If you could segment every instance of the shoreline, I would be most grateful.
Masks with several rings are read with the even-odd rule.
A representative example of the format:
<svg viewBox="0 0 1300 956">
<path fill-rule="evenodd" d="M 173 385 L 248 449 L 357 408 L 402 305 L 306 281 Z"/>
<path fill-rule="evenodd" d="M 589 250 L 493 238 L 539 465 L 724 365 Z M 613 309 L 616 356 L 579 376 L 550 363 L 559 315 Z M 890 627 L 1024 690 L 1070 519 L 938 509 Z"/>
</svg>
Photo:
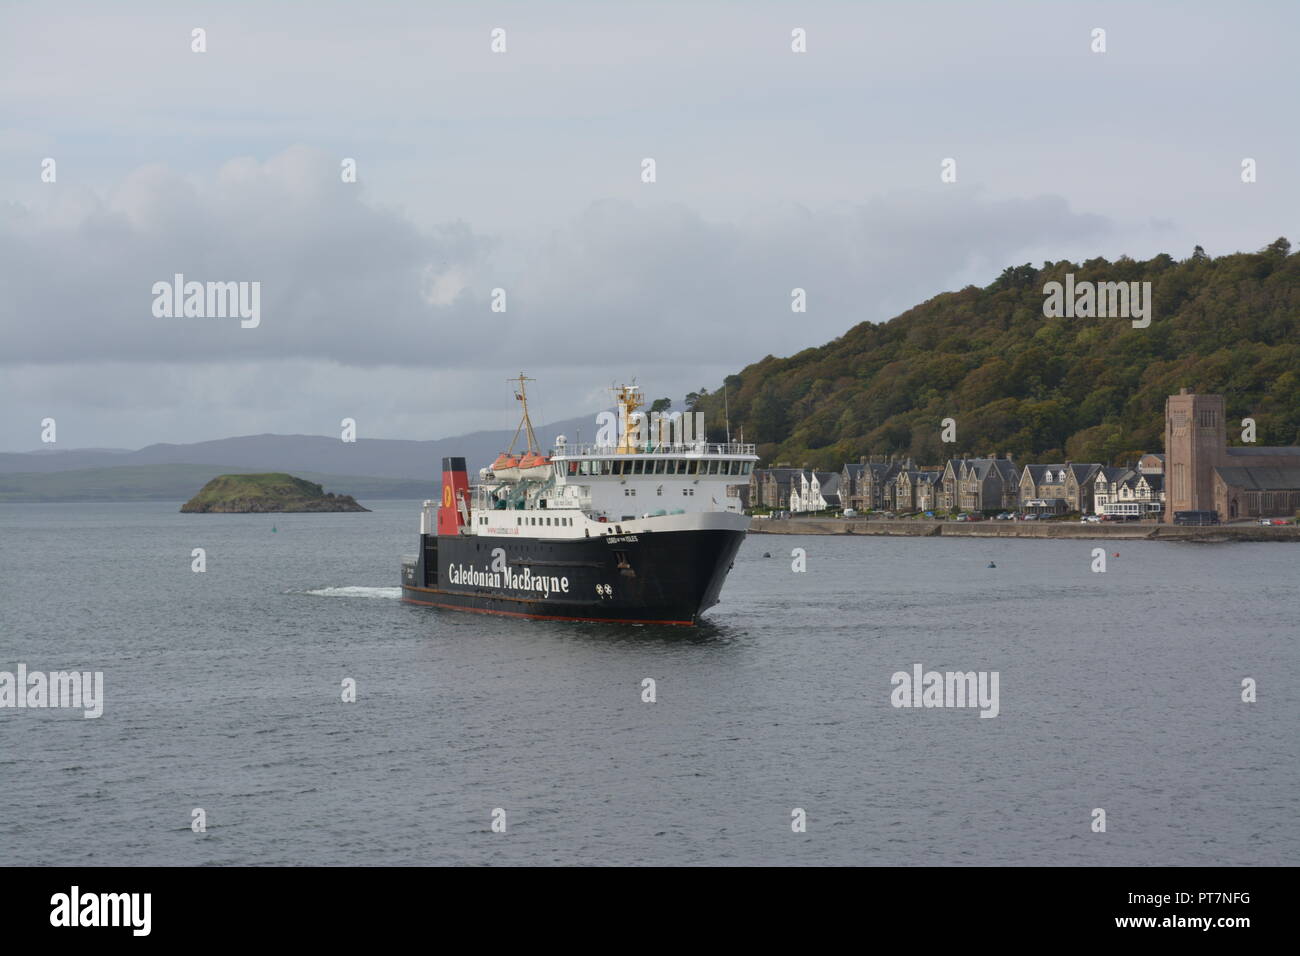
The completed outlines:
<svg viewBox="0 0 1300 956">
<path fill-rule="evenodd" d="M 1001 521 L 959 522 L 926 520 L 810 519 L 778 519 L 754 518 L 749 534 L 792 534 L 815 535 L 994 538 L 1129 540 L 1155 540 L 1212 543 L 1235 541 L 1269 541 L 1300 542 L 1300 525 L 1273 526 L 1249 525 L 1184 526 L 1144 523 L 1087 524 L 1056 522 L 1013 522 Z"/>
</svg>

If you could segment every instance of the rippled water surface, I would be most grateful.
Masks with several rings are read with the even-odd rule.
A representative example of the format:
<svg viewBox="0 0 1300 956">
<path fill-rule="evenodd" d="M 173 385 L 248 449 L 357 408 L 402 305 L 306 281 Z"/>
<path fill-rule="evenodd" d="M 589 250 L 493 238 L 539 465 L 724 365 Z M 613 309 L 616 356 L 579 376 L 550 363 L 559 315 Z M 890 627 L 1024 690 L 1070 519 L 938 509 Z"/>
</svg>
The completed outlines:
<svg viewBox="0 0 1300 956">
<path fill-rule="evenodd" d="M 1300 864 L 1298 548 L 1285 544 L 1110 543 L 1106 574 L 1089 571 L 1096 542 L 750 536 L 707 626 L 692 630 L 517 621 L 400 604 L 398 555 L 416 550 L 417 502 L 377 502 L 371 515 L 178 515 L 178 504 L 0 505 L 0 669 L 103 671 L 106 701 L 101 719 L 66 710 L 0 709 L 0 861 L 33 864 L 565 864 L 569 863 L 1132 864 Z M 990 720 L 969 709 L 894 709 L 890 676 L 919 662 L 927 669 L 999 672 L 1000 715 Z M 807 573 L 792 573 L 790 550 L 807 549 Z M 1240 701 L 1244 677 L 1258 681 L 1258 703 Z M 1092 809 L 1106 809 L 1107 833 L 1090 832 Z M 190 831 L 192 809 L 205 809 L 207 833 Z M 791 832 L 794 807 L 807 811 L 807 833 Z M 206 549 L 207 572 L 190 571 L 194 547 Z M 356 680 L 358 702 L 341 702 L 343 679 Z M 506 810 L 506 833 L 491 832 L 493 808 Z M 645 677 L 656 680 L 657 703 L 640 700 Z"/>
</svg>

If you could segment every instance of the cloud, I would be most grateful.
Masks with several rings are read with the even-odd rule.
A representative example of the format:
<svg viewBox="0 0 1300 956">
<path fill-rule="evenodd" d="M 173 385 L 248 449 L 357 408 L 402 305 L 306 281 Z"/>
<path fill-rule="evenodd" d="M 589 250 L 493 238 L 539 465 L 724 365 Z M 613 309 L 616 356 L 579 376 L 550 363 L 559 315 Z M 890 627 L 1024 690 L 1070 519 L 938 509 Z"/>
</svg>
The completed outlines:
<svg viewBox="0 0 1300 956">
<path fill-rule="evenodd" d="M 157 164 L 136 169 L 105 197 L 74 189 L 40 205 L 8 207 L 0 217 L 0 251 L 8 265 L 0 311 L 7 363 L 61 363 L 108 359 L 124 362 L 210 363 L 216 361 L 322 360 L 357 367 L 385 365 L 444 369 L 491 365 L 542 367 L 629 357 L 657 365 L 748 353 L 740 343 L 761 342 L 763 351 L 789 351 L 834 337 L 861 320 L 883 320 L 972 272 L 994 273 L 1028 248 L 1097 240 L 1114 230 L 1105 218 L 1072 212 L 1062 198 L 991 200 L 970 189 L 890 194 L 864 202 L 812 207 L 788 203 L 761 205 L 735 221 L 710 220 L 682 204 L 607 200 L 590 203 L 559 229 L 540 239 L 483 235 L 461 221 L 419 228 L 397 210 L 367 203 L 362 185 L 342 183 L 337 162 L 320 152 L 297 146 L 267 160 L 232 159 L 208 179 L 185 177 Z M 188 281 L 260 282 L 261 325 L 247 330 L 234 318 L 156 318 L 152 312 L 154 284 L 180 274 Z M 808 313 L 791 313 L 791 289 L 806 289 Z M 506 313 L 490 311 L 495 288 L 506 290 Z"/>
</svg>

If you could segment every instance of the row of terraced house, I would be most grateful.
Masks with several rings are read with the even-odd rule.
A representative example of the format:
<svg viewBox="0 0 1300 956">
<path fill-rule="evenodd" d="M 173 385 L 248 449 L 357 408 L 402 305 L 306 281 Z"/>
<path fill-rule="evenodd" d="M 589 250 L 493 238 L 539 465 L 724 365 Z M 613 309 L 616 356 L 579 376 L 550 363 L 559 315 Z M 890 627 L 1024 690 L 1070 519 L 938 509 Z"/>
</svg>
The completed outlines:
<svg viewBox="0 0 1300 956">
<path fill-rule="evenodd" d="M 1011 456 L 952 458 L 941 466 L 918 466 L 911 458 L 864 459 L 835 471 L 782 467 L 759 469 L 752 473 L 747 495 L 749 507 L 801 513 L 848 509 L 894 512 L 1016 512 L 1042 515 L 1076 513 L 1141 518 L 1158 517 L 1164 506 L 1164 455 L 1146 454 L 1132 467 L 1111 467 L 1097 463 L 1015 464 Z"/>
<path fill-rule="evenodd" d="M 864 459 L 835 471 L 775 467 L 753 471 L 749 485 L 737 489 L 750 507 L 795 512 L 839 510 L 910 512 L 1014 512 L 1044 514 L 1082 513 L 1116 517 L 1172 519 L 1181 511 L 1202 514 L 1217 513 L 1220 520 L 1300 514 L 1300 446 L 1258 446 L 1248 442 L 1229 447 L 1225 401 L 1221 394 L 1197 394 L 1185 388 L 1165 401 L 1165 454 L 1144 454 L 1130 468 L 1071 462 L 1017 466 L 1009 456 L 959 457 L 937 466 L 918 466 L 910 458 Z"/>
</svg>

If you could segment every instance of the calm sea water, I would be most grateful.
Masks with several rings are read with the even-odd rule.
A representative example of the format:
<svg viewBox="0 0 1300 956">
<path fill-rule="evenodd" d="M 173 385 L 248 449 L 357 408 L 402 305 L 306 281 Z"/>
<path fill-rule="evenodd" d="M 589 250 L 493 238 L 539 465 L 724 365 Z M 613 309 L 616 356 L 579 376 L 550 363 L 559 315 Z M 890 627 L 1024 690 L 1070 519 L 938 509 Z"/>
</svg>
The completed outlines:
<svg viewBox="0 0 1300 956">
<path fill-rule="evenodd" d="M 250 516 L 177 514 L 178 504 L 0 505 L 0 669 L 103 671 L 107 703 L 99 720 L 64 710 L 0 709 L 0 861 L 10 864 L 1300 864 L 1300 654 L 1296 624 L 1300 550 L 1285 544 L 1110 543 L 1106 574 L 1090 572 L 1094 542 L 750 536 L 707 626 L 693 631 L 507 620 L 401 605 L 396 587 L 399 554 L 414 551 L 417 503 L 378 502 L 372 514 Z M 919 662 L 927 669 L 998 671 L 1000 715 L 988 720 L 973 710 L 892 708 L 890 676 Z M 791 572 L 791 548 L 807 549 L 807 573 Z M 1241 702 L 1242 678 L 1258 681 L 1258 703 Z M 1093 807 L 1107 811 L 1107 833 L 1090 832 Z M 192 548 L 206 548 L 207 572 L 191 572 Z M 358 702 L 341 702 L 341 681 L 356 680 Z M 807 833 L 791 832 L 794 807 L 807 811 Z M 657 703 L 641 702 L 641 681 L 657 681 Z M 192 809 L 205 809 L 207 833 L 191 832 Z M 493 808 L 506 810 L 506 833 L 491 832 Z"/>
</svg>

